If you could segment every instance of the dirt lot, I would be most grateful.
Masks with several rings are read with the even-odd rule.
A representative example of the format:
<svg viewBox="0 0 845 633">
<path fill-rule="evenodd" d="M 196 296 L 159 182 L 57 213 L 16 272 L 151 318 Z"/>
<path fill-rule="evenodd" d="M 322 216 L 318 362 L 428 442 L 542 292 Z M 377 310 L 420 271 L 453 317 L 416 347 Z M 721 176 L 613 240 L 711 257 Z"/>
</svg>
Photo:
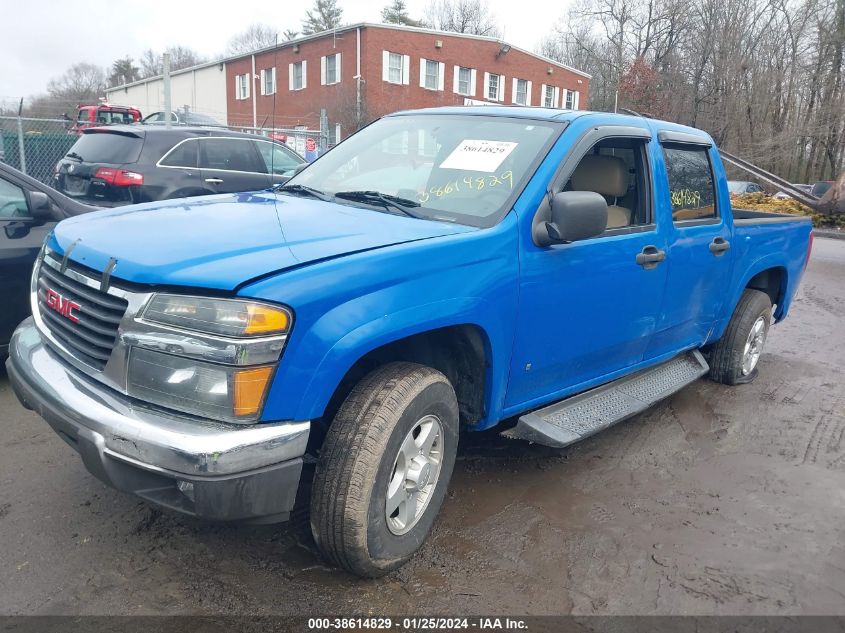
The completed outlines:
<svg viewBox="0 0 845 633">
<path fill-rule="evenodd" d="M 817 240 L 811 265 L 789 319 L 772 331 L 756 383 L 732 389 L 702 380 L 637 417 L 567 450 L 557 451 L 501 439 L 496 434 L 466 437 L 447 503 L 429 542 L 407 568 L 377 581 L 362 581 L 324 566 L 315 553 L 305 519 L 284 526 L 246 527 L 216 526 L 159 513 L 136 499 L 108 489 L 87 473 L 77 455 L 36 416 L 16 405 L 5 375 L 0 375 L 0 614 L 120 614 L 191 613 L 325 614 L 378 613 L 646 614 L 845 614 L 845 390 L 842 385 L 845 361 L 845 241 Z"/>
</svg>

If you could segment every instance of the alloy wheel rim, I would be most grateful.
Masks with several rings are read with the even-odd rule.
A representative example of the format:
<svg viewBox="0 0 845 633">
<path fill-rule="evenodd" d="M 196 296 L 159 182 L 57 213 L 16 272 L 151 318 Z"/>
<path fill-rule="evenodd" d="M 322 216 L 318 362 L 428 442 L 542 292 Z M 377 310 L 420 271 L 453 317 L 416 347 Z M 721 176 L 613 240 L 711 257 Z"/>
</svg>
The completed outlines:
<svg viewBox="0 0 845 633">
<path fill-rule="evenodd" d="M 755 368 L 758 362 L 765 342 L 766 334 L 766 323 L 764 317 L 760 316 L 755 322 L 750 331 L 745 344 L 742 359 L 742 374 L 745 376 L 749 375 Z"/>
<path fill-rule="evenodd" d="M 387 525 L 391 533 L 398 536 L 408 533 L 419 521 L 428 506 L 438 482 L 443 459 L 443 446 L 444 436 L 442 423 L 437 416 L 430 414 L 418 420 L 404 438 L 394 461 L 390 479 L 388 483 L 385 505 L 385 513 Z"/>
</svg>

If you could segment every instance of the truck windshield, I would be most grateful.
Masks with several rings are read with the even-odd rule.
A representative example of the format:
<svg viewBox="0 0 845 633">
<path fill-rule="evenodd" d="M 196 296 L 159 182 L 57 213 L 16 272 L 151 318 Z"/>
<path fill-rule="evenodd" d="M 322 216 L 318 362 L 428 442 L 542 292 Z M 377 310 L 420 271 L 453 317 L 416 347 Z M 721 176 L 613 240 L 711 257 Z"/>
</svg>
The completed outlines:
<svg viewBox="0 0 845 633">
<path fill-rule="evenodd" d="M 288 186 L 299 185 L 330 195 L 341 194 L 336 200 L 345 204 L 375 204 L 374 192 L 412 205 L 416 217 L 451 221 L 477 226 L 491 226 L 505 214 L 538 160 L 543 157 L 562 126 L 558 123 L 491 116 L 431 115 L 400 116 L 381 119 L 349 138 L 289 181 Z M 388 212 L 393 212 L 389 205 L 381 205 Z"/>
</svg>

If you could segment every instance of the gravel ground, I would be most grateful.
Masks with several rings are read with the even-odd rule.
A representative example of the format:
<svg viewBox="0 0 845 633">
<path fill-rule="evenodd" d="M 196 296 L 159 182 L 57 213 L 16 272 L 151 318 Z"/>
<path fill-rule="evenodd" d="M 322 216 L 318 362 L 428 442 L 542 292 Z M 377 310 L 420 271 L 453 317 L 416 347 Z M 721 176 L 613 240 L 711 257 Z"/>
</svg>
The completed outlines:
<svg viewBox="0 0 845 633">
<path fill-rule="evenodd" d="M 845 390 L 842 385 L 845 362 L 845 242 L 817 238 L 812 260 L 789 319 L 773 329 L 754 384 L 731 388 L 700 380 L 647 412 L 566 450 L 553 450 L 502 439 L 492 432 L 465 438 L 447 502 L 432 535 L 420 554 L 402 570 L 379 580 L 362 581 L 324 565 L 315 552 L 304 515 L 283 526 L 241 527 L 212 525 L 159 512 L 133 497 L 108 489 L 85 470 L 79 457 L 34 414 L 18 407 L 4 374 L 0 373 L 0 614 L 505 614 L 845 614 Z"/>
</svg>

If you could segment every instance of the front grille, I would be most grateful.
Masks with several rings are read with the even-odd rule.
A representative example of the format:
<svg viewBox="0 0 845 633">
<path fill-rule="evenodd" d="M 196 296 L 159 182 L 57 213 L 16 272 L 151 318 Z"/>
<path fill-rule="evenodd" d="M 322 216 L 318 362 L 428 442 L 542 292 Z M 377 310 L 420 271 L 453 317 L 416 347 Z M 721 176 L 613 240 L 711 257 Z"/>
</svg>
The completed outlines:
<svg viewBox="0 0 845 633">
<path fill-rule="evenodd" d="M 99 370 L 103 369 L 110 356 L 116 340 L 119 324 L 128 306 L 127 300 L 78 282 L 43 262 L 38 273 L 37 290 L 39 313 L 52 335 L 80 360 Z M 47 304 L 48 289 L 59 295 L 62 306 L 71 301 L 80 307 L 73 309 L 72 314 L 79 321 L 75 321 Z"/>
</svg>

